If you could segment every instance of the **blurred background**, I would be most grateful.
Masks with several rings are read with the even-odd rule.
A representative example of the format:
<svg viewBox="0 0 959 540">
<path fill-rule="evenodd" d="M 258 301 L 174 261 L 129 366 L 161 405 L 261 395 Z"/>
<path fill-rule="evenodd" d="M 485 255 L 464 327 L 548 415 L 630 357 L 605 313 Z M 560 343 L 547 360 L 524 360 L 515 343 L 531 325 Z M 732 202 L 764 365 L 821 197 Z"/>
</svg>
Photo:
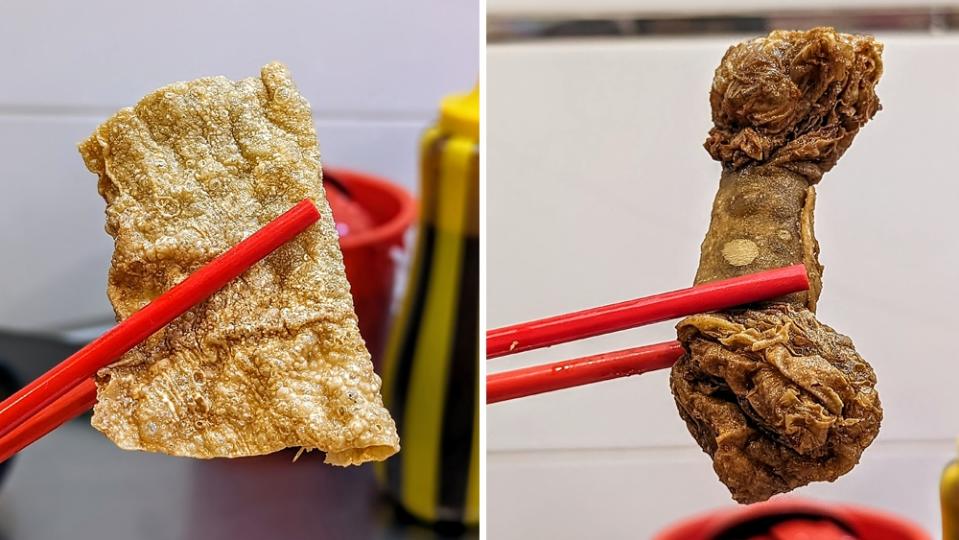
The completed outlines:
<svg viewBox="0 0 959 540">
<path fill-rule="evenodd" d="M 4 163 L 0 194 L 0 361 L 21 382 L 36 376 L 112 323 L 114 314 L 104 294 L 113 241 L 104 233 L 104 204 L 96 189 L 96 178 L 84 168 L 75 145 L 117 109 L 134 104 L 147 93 L 170 82 L 214 75 L 237 79 L 258 75 L 260 67 L 273 59 L 287 63 L 302 93 L 312 104 L 324 165 L 371 173 L 418 196 L 420 139 L 437 118 L 442 96 L 471 89 L 479 73 L 479 3 L 426 0 L 398 3 L 368 1 L 338 2 L 171 1 L 152 4 L 100 0 L 78 3 L 21 0 L 0 3 L 0 46 L 4 84 L 0 85 L 0 162 Z M 260 459 L 204 462 L 120 451 L 82 420 L 66 426 L 19 455 L 0 496 L 0 539 L 88 538 L 352 538 L 433 537 L 436 531 L 398 520 L 393 508 L 380 502 L 371 466 L 342 471 L 322 465 L 322 455 L 307 455 L 291 468 L 289 454 Z M 399 294 L 406 280 L 398 275 Z"/>
<path fill-rule="evenodd" d="M 819 483 L 796 491 L 803 498 L 868 506 L 902 515 L 939 537 L 939 473 L 954 454 L 959 428 L 959 366 L 953 344 L 959 246 L 950 236 L 958 227 L 954 126 L 959 121 L 959 3 L 935 5 L 867 0 L 723 2 L 691 0 L 650 1 L 488 0 L 487 89 L 487 323 L 490 328 L 691 285 L 721 170 L 701 146 L 711 125 L 708 97 L 713 71 L 729 45 L 774 29 L 802 29 L 829 24 L 844 31 L 874 33 L 885 45 L 885 73 L 878 88 L 883 107 L 820 185 L 816 222 L 825 274 L 818 319 L 851 337 L 876 370 L 885 416 L 881 432 L 856 469 L 832 484 Z M 665 371 L 488 406 L 487 530 L 491 538 L 648 538 L 671 523 L 705 511 L 735 505 L 676 412 Z M 674 339 L 672 324 L 663 324 L 490 362 L 494 371 Z"/>
</svg>

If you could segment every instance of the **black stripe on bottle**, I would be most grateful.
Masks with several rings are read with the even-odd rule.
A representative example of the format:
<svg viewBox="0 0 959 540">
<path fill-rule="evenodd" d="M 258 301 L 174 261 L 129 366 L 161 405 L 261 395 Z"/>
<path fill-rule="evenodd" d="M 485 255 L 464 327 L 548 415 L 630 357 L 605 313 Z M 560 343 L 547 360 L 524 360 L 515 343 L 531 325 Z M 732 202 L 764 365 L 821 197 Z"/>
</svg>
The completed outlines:
<svg viewBox="0 0 959 540">
<path fill-rule="evenodd" d="M 392 393 L 391 413 L 397 426 L 401 448 L 405 430 L 405 420 L 406 404 L 412 370 L 417 338 L 421 325 L 426 298 L 427 289 L 430 279 L 436 234 L 435 219 L 435 208 L 442 203 L 440 189 L 438 183 L 441 171 L 441 153 L 447 137 L 440 137 L 427 149 L 428 157 L 422 161 L 431 165 L 432 170 L 422 170 L 421 174 L 424 181 L 421 185 L 421 190 L 430 192 L 432 203 L 429 208 L 424 204 L 420 210 L 422 214 L 419 220 L 418 239 L 414 256 L 419 258 L 419 274 L 409 278 L 409 289 L 405 292 L 413 299 L 403 332 L 402 342 L 397 348 L 396 358 L 391 360 L 397 362 Z M 403 452 L 401 451 L 386 462 L 388 481 L 392 492 L 399 497 L 402 492 L 402 470 Z M 421 199 L 426 198 L 421 193 Z"/>
<path fill-rule="evenodd" d="M 458 304 L 458 318 L 452 350 L 445 397 L 443 423 L 441 435 L 441 457 L 438 502 L 438 518 L 451 521 L 463 521 L 467 492 L 474 431 L 475 411 L 477 406 L 479 319 L 479 240 L 476 234 L 478 227 L 478 186 L 473 179 L 467 193 L 469 210 L 464 213 L 464 246 Z M 478 171 L 473 170 L 470 178 L 478 178 Z M 472 169 L 478 167 L 478 161 L 474 159 Z"/>
<path fill-rule="evenodd" d="M 422 249 L 422 259 L 419 274 L 412 279 L 410 294 L 415 294 L 408 318 L 402 343 L 398 350 L 396 360 L 397 364 L 393 392 L 393 405 L 391 413 L 397 425 L 401 447 L 406 428 L 405 421 L 406 404 L 412 372 L 416 341 L 422 320 L 426 297 L 426 288 L 430 280 L 436 230 L 432 224 L 421 224 L 420 234 L 422 240 L 418 247 Z M 402 452 L 386 461 L 391 485 L 397 494 L 401 493 L 402 477 Z"/>
<path fill-rule="evenodd" d="M 477 406 L 479 315 L 479 240 L 472 235 L 465 242 L 457 324 L 445 400 L 441 444 L 440 481 L 438 499 L 440 507 L 438 516 L 445 520 L 460 521 L 463 517 L 472 451 L 475 411 Z"/>
</svg>

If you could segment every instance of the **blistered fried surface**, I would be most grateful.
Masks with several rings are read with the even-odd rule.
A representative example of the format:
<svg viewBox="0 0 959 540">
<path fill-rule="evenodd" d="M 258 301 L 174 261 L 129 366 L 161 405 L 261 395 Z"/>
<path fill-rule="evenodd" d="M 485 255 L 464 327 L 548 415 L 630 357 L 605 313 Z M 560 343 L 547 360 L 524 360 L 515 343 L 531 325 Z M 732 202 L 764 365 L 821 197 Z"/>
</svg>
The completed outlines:
<svg viewBox="0 0 959 540">
<path fill-rule="evenodd" d="M 106 230 L 116 241 L 107 290 L 119 320 L 127 317 L 205 263 L 248 236 L 304 198 L 312 198 L 323 214 L 320 222 L 253 267 L 206 302 L 195 307 L 97 375 L 98 400 L 91 423 L 121 447 L 203 458 L 245 456 L 269 453 L 289 447 L 325 450 L 328 462 L 342 466 L 387 458 L 399 449 L 395 424 L 381 402 L 379 381 L 360 336 L 329 207 L 322 187 L 320 159 L 309 105 L 297 91 L 285 67 L 273 63 L 262 69 L 261 76 L 233 82 L 219 76 L 170 85 L 145 97 L 136 107 L 123 109 L 98 128 L 79 148 L 88 168 L 99 176 L 99 191 L 106 201 Z"/>
<path fill-rule="evenodd" d="M 814 182 L 834 166 L 860 129 L 881 107 L 874 88 L 882 73 L 882 45 L 871 37 L 838 33 L 832 28 L 817 28 L 807 31 L 775 31 L 765 36 L 730 47 L 716 70 L 710 96 L 714 124 L 704 145 L 712 157 L 735 169 L 762 163 L 785 167 L 802 174 Z"/>
<path fill-rule="evenodd" d="M 677 406 L 692 435 L 713 460 L 714 470 L 739 503 L 756 502 L 814 481 L 832 481 L 851 469 L 877 434 L 883 414 L 875 387 L 876 377 L 871 367 L 859 356 L 849 338 L 818 322 L 810 310 L 779 302 L 762 308 L 688 317 L 677 325 L 679 338 L 687 352 L 671 371 L 671 386 Z"/>
</svg>

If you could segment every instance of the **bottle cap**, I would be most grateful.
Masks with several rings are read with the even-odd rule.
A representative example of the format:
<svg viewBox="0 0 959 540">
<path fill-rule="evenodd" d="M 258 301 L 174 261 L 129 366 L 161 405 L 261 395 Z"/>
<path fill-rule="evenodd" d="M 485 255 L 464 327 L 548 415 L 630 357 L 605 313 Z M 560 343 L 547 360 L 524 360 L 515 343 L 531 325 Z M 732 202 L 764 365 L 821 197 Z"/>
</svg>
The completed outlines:
<svg viewBox="0 0 959 540">
<path fill-rule="evenodd" d="M 442 100 L 439 127 L 443 130 L 478 142 L 479 138 L 479 87 L 477 83 L 470 93 L 448 95 Z"/>
</svg>

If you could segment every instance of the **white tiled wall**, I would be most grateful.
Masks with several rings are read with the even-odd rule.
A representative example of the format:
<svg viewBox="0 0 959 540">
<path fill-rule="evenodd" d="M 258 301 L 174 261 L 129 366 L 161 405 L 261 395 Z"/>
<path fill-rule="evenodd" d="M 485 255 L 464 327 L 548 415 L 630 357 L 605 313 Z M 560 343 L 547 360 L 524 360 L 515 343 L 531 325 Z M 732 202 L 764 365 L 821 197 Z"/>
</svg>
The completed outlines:
<svg viewBox="0 0 959 540">
<path fill-rule="evenodd" d="M 827 10 L 846 9 L 899 8 L 956 5 L 955 0 L 934 2 L 907 0 L 728 0 L 721 2 L 710 0 L 596 0 L 585 2 L 578 0 L 487 0 L 488 13 L 493 16 L 534 15 L 554 16 L 558 15 L 595 16 L 630 14 L 641 14 L 650 16 L 685 14 L 705 15 L 761 12 L 771 10 L 785 11 L 796 10 Z"/>
<path fill-rule="evenodd" d="M 6 0 L 0 6 L 0 188 L 0 328 L 44 331 L 111 317 L 104 290 L 112 243 L 103 231 L 103 204 L 96 192 L 96 178 L 87 172 L 74 146 L 114 110 L 132 104 L 154 88 L 175 81 L 216 74 L 239 78 L 256 75 L 262 65 L 274 59 L 288 63 L 300 88 L 313 105 L 324 163 L 379 173 L 415 190 L 417 141 L 422 129 L 430 122 L 442 95 L 468 90 L 478 77 L 479 7 L 476 1 L 417 0 L 403 3 L 366 0 L 343 2 L 169 0 L 151 3 L 96 0 L 73 2 Z"/>
<path fill-rule="evenodd" d="M 742 36 L 700 38 L 564 41 L 490 46 L 488 55 L 487 134 L 487 212 L 488 324 L 493 327 L 690 285 L 720 172 L 701 146 L 710 125 L 708 93 L 712 72 L 726 48 Z M 951 234 L 959 228 L 955 125 L 959 124 L 959 35 L 883 35 L 886 71 L 879 88 L 884 108 L 820 185 L 816 224 L 826 271 L 818 318 L 850 336 L 877 371 L 886 416 L 879 439 L 865 454 L 861 466 L 837 482 L 798 490 L 798 494 L 877 506 L 908 516 L 932 530 L 938 530 L 937 474 L 952 454 L 959 427 L 959 356 L 954 347 L 959 249 Z M 664 373 L 657 373 L 488 406 L 488 509 L 490 538 L 642 538 L 683 516 L 732 502 L 675 411 Z M 676 334 L 665 324 L 490 362 L 493 371 L 668 339 Z"/>
</svg>

